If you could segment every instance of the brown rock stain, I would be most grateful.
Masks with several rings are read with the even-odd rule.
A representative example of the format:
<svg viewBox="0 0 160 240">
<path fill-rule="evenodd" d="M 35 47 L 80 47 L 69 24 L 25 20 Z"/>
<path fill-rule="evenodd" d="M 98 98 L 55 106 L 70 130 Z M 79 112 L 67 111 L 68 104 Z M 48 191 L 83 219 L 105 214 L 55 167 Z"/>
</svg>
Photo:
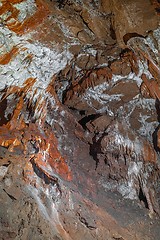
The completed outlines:
<svg viewBox="0 0 160 240">
<path fill-rule="evenodd" d="M 88 71 L 83 78 L 79 79 L 76 79 L 75 83 L 73 83 L 67 92 L 65 98 L 65 104 L 69 104 L 68 103 L 69 100 L 72 105 L 72 101 L 74 105 L 73 97 L 76 97 L 84 93 L 86 90 L 87 89 L 91 87 L 93 88 L 98 85 L 104 82 L 108 82 L 110 81 L 112 77 L 112 73 L 110 69 L 107 66 L 106 68 L 102 68 L 95 70 Z"/>
<path fill-rule="evenodd" d="M 157 163 L 157 155 L 152 146 L 147 142 L 143 144 L 143 153 L 144 161 L 146 162 Z"/>
</svg>

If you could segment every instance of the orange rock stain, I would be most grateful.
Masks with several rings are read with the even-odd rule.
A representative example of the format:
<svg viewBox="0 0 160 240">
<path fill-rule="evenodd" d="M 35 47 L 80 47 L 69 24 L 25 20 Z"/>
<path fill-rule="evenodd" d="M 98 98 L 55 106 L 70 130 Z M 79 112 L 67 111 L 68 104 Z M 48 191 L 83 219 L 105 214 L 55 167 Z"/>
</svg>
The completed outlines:
<svg viewBox="0 0 160 240">
<path fill-rule="evenodd" d="M 6 26 L 12 31 L 20 35 L 24 34 L 29 31 L 31 31 L 38 25 L 42 23 L 45 18 L 46 17 L 47 17 L 50 11 L 49 10 L 48 6 L 41 0 L 35 0 L 35 1 L 37 8 L 36 12 L 31 16 L 27 18 L 22 22 L 18 21 L 18 17 L 20 10 L 18 10 L 15 6 L 14 8 L 14 4 L 19 3 L 25 1 L 23 0 L 5 0 L 7 1 L 3 1 L 2 5 L 3 4 L 0 8 L 0 15 L 5 14 L 3 13 L 9 12 L 11 13 L 5 21 Z M 13 21 L 10 21 L 11 20 Z"/>
<path fill-rule="evenodd" d="M 19 50 L 19 48 L 17 47 L 13 47 L 11 51 L 1 56 L 0 57 L 0 63 L 1 65 L 5 65 L 9 63 L 13 57 L 14 57 L 18 54 Z"/>
<path fill-rule="evenodd" d="M 28 162 L 26 162 L 25 173 L 25 177 L 30 179 L 32 174 L 35 174 L 29 169 L 32 166 L 28 163 L 32 160 L 39 170 L 43 172 L 48 178 L 52 179 L 54 172 L 60 176 L 64 179 L 68 181 L 72 181 L 72 175 L 67 164 L 65 159 L 62 156 L 58 149 L 58 142 L 54 134 L 51 129 L 46 128 L 45 123 L 45 113 L 42 117 L 41 125 L 39 125 L 39 120 L 35 123 L 26 124 L 24 119 L 23 112 L 26 112 L 26 107 L 29 105 L 25 103 L 25 97 L 27 92 L 31 90 L 34 83 L 35 83 L 36 79 L 32 78 L 28 78 L 24 83 L 24 87 L 20 88 L 12 86 L 11 88 L 8 88 L 8 90 L 3 98 L 3 99 L 12 94 L 16 94 L 19 99 L 17 103 L 12 117 L 8 123 L 0 127 L 0 145 L 5 147 L 9 149 L 9 151 L 16 151 L 17 147 L 23 151 L 25 155 L 28 155 Z M 36 154 L 30 154 L 28 146 L 32 141 L 38 150 Z M 44 99 L 44 103 L 42 100 L 42 104 L 38 105 L 34 105 L 35 111 L 37 107 L 40 112 L 44 107 L 46 103 Z"/>
<path fill-rule="evenodd" d="M 0 127 L 0 145 L 6 147 L 10 151 L 16 151 L 17 148 L 23 151 L 28 160 L 24 169 L 26 178 L 35 177 L 35 175 L 32 164 L 33 162 L 38 169 L 51 179 L 53 178 L 54 172 L 63 178 L 68 181 L 72 181 L 72 175 L 67 164 L 65 159 L 62 156 L 58 149 L 58 142 L 52 130 L 47 128 L 45 122 L 45 118 L 47 113 L 46 106 L 46 100 L 43 100 L 41 95 L 33 107 L 32 96 L 29 100 L 27 97 L 27 93 L 31 91 L 35 93 L 33 87 L 37 79 L 35 78 L 29 78 L 24 82 L 23 87 L 13 86 L 7 88 L 2 99 L 3 100 L 12 94 L 16 95 L 17 102 L 10 120 L 5 124 Z M 18 17 L 21 11 L 16 8 L 15 4 L 23 2 L 25 0 L 3 0 L 0 9 L 0 17 L 6 27 L 13 32 L 19 35 L 22 35 L 33 30 L 44 21 L 44 20 L 50 13 L 48 5 L 41 0 L 35 0 L 36 10 L 34 14 L 25 18 L 23 22 L 18 21 Z M 10 51 L 0 56 L 0 65 L 7 65 L 20 51 L 24 51 L 27 49 L 19 45 L 13 47 Z M 33 123 L 25 123 L 24 114 L 28 111 L 28 107 L 32 108 L 34 112 L 40 113 L 40 118 Z M 46 90 L 56 100 L 56 104 L 60 105 L 55 93 L 54 86 L 54 76 L 53 79 Z M 23 61 L 28 65 L 32 60 L 33 56 L 32 54 L 28 54 Z M 32 144 L 36 146 L 37 152 L 33 154 L 30 154 L 29 146 L 33 145 Z M 7 14 L 4 21 L 3 19 L 3 15 L 9 13 L 7 18 Z"/>
</svg>

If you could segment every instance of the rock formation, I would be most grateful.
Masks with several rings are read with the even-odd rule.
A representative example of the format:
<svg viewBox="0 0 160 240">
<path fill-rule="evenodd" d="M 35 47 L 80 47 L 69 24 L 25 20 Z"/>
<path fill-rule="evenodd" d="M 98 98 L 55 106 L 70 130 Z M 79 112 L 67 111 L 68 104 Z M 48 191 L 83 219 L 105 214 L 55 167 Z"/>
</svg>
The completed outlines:
<svg viewBox="0 0 160 240">
<path fill-rule="evenodd" d="M 127 1 L 123 0 L 95 0 L 91 1 L 77 0 L 60 1 L 56 0 L 1 0 L 0 5 L 0 155 L 1 200 L 0 221 L 0 238 L 4 240 L 11 239 L 82 240 L 101 240 L 156 239 L 159 234 L 160 200 L 160 188 L 159 184 L 160 176 L 159 162 L 160 136 L 159 124 L 160 110 L 160 58 L 159 54 L 160 44 L 160 30 L 159 23 L 160 3 L 156 0 Z"/>
</svg>

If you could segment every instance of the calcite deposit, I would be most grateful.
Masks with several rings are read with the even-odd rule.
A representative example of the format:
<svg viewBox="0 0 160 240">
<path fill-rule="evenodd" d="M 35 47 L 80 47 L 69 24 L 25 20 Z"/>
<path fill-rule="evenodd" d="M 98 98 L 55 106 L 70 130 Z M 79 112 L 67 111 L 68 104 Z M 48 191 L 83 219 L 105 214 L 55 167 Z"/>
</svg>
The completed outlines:
<svg viewBox="0 0 160 240">
<path fill-rule="evenodd" d="M 31 240 L 83 240 L 129 240 L 157 240 L 160 233 L 159 227 L 160 207 L 160 169 L 159 165 L 160 137 L 159 123 L 160 115 L 160 27 L 159 22 L 160 4 L 158 0 L 144 0 L 138 1 L 128 0 L 96 0 L 90 1 L 74 0 L 0 0 L 0 170 L 1 190 L 0 199 L 1 203 L 0 212 L 0 239 Z"/>
</svg>

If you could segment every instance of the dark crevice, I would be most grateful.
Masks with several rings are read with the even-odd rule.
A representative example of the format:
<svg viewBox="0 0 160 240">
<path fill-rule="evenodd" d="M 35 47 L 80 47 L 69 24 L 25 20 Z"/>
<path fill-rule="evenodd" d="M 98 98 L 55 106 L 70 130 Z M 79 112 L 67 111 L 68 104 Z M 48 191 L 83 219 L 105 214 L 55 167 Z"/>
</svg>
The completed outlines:
<svg viewBox="0 0 160 240">
<path fill-rule="evenodd" d="M 143 192 L 142 188 L 140 186 L 139 195 L 138 196 L 140 201 L 143 202 L 146 208 L 149 209 L 148 204 L 146 197 Z"/>
<path fill-rule="evenodd" d="M 68 0 L 56 0 L 56 1 L 58 4 L 58 8 L 60 9 L 64 8 L 64 7 Z M 52 2 L 55 0 L 50 0 Z"/>
<path fill-rule="evenodd" d="M 81 114 L 79 115 L 84 116 L 86 114 L 85 111 L 86 110 L 82 110 L 78 112 Z"/>
<path fill-rule="evenodd" d="M 143 38 L 145 37 L 137 33 L 128 33 L 124 35 L 123 38 L 124 43 L 127 44 L 128 40 L 135 37 L 139 37 Z"/>
<path fill-rule="evenodd" d="M 156 98 L 155 105 L 157 115 L 157 119 L 160 124 L 160 101 L 157 99 Z"/>
<path fill-rule="evenodd" d="M 160 13 L 160 8 L 157 8 L 155 9 L 157 13 Z"/>
<path fill-rule="evenodd" d="M 1 165 L 7 167 L 11 164 L 11 161 L 8 161 L 8 163 Z M 0 159 L 4 159 L 2 158 L 0 157 Z"/>
<path fill-rule="evenodd" d="M 94 33 L 91 28 L 90 28 L 88 24 L 84 19 L 82 15 L 80 15 L 81 18 L 85 26 L 89 29 L 92 34 L 94 34 Z"/>
<path fill-rule="evenodd" d="M 153 145 L 156 152 L 160 152 L 160 148 L 158 146 L 158 132 L 160 128 L 160 126 L 159 124 L 153 133 L 152 136 Z M 160 124 L 160 101 L 157 99 L 156 98 L 155 105 L 157 115 L 157 119 Z"/>
<path fill-rule="evenodd" d="M 10 198 L 10 199 L 14 201 L 17 200 L 17 199 L 8 193 L 7 192 L 4 188 L 3 190 Z"/>
<path fill-rule="evenodd" d="M 5 113 L 7 106 L 7 99 L 5 99 L 1 101 L 0 106 L 0 111 L 1 109 L 0 114 L 0 126 L 2 126 L 2 125 L 7 123 L 8 121 L 6 117 L 5 118 Z"/>
<path fill-rule="evenodd" d="M 43 172 L 45 171 L 43 171 L 39 168 L 38 167 L 34 161 L 34 159 L 31 159 L 32 166 L 34 171 L 38 177 L 44 180 L 45 184 L 49 185 L 51 182 L 54 186 L 55 182 L 56 184 L 58 183 L 58 179 L 56 177 L 50 176 L 50 178 Z"/>
<path fill-rule="evenodd" d="M 158 146 L 158 134 L 157 136 L 160 126 L 160 124 L 155 130 L 152 135 L 153 143 L 154 148 L 156 152 L 160 152 L 160 148 Z"/>
<path fill-rule="evenodd" d="M 131 49 L 127 48 L 124 49 L 123 48 L 120 54 L 121 59 L 125 54 L 129 54 L 131 51 Z"/>
<path fill-rule="evenodd" d="M 98 154 L 99 154 L 103 153 L 101 151 L 101 142 L 103 138 L 106 133 L 101 134 L 103 135 L 97 140 L 99 141 L 96 141 L 96 134 L 93 138 L 93 144 L 90 144 L 90 151 L 89 153 L 93 158 L 96 163 L 96 168 L 94 169 L 97 169 L 99 162 Z"/>
<path fill-rule="evenodd" d="M 96 229 L 96 226 L 91 226 L 84 217 L 81 216 L 80 213 L 77 213 L 78 216 L 81 223 L 85 225 L 85 226 L 91 230 Z"/>
<path fill-rule="evenodd" d="M 55 184 L 60 194 L 61 197 L 62 195 L 62 191 L 58 181 L 58 178 L 54 176 L 50 175 L 48 174 L 50 173 L 45 172 L 45 170 L 40 168 L 40 167 L 37 166 L 34 160 L 35 159 L 31 159 L 31 163 L 34 171 L 38 177 L 42 179 L 45 183 L 47 185 L 51 184 L 52 185 L 54 186 Z"/>
<path fill-rule="evenodd" d="M 29 116 L 32 118 L 33 118 L 35 111 L 31 104 L 30 105 L 28 101 L 27 106 L 27 111 L 29 112 Z"/>
<path fill-rule="evenodd" d="M 114 22 L 113 24 L 112 19 L 111 17 L 110 26 L 110 35 L 113 40 L 116 40 L 116 35 L 114 27 Z"/>
<path fill-rule="evenodd" d="M 85 129 L 86 129 L 86 124 L 90 121 L 95 119 L 101 115 L 99 114 L 90 114 L 92 115 L 88 115 L 82 118 L 79 122 L 80 125 Z"/>
</svg>

